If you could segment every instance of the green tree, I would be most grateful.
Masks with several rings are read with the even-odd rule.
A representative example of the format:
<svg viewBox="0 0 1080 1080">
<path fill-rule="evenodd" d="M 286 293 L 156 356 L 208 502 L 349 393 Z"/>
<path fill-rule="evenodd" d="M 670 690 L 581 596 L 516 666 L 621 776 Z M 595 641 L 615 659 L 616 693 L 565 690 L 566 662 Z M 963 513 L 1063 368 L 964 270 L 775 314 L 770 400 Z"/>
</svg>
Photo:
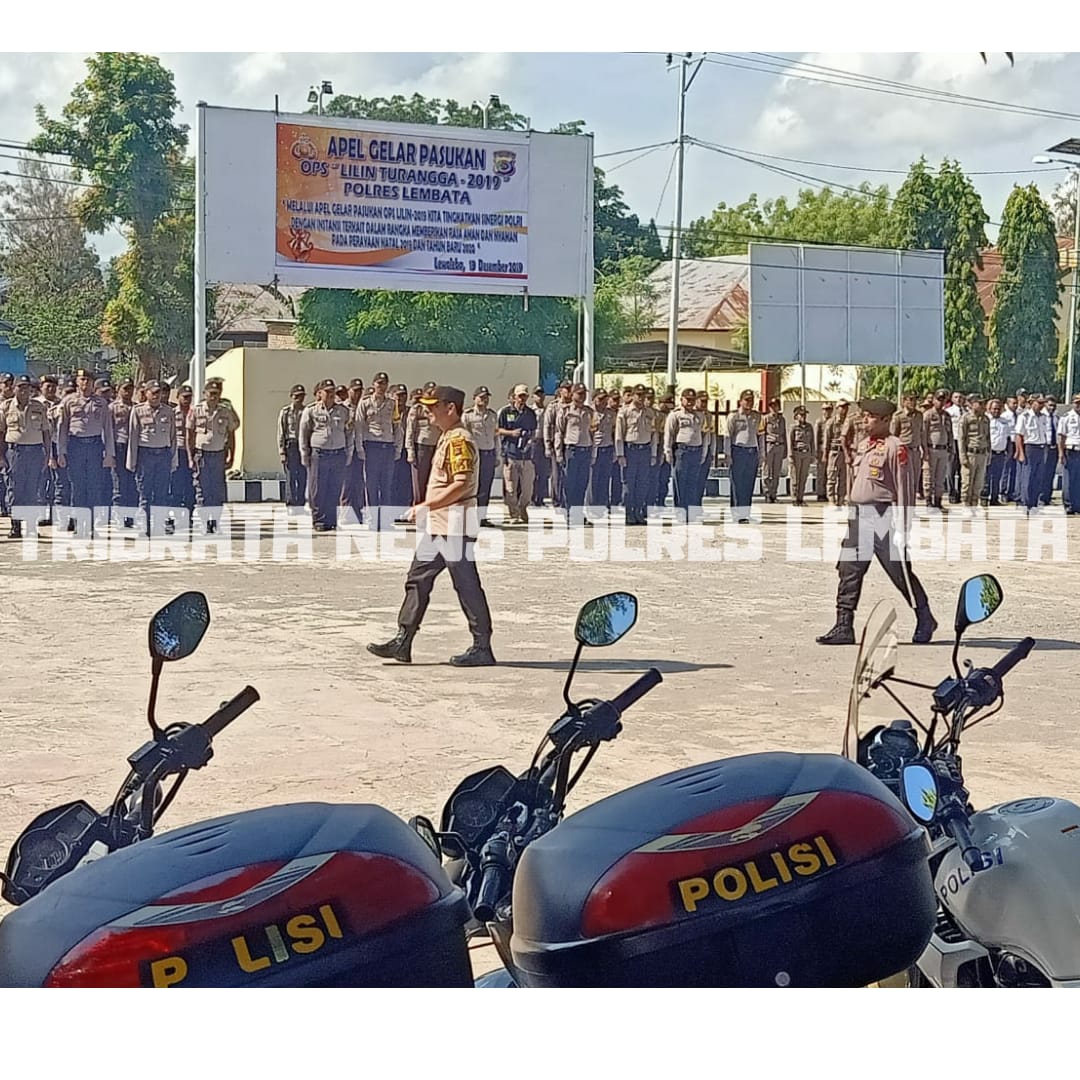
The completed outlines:
<svg viewBox="0 0 1080 1080">
<path fill-rule="evenodd" d="M 1077 170 L 1071 170 L 1067 178 L 1057 185 L 1051 196 L 1051 202 L 1057 235 L 1070 238 L 1074 237 L 1077 194 Z"/>
<path fill-rule="evenodd" d="M 483 120 L 483 110 L 473 105 L 462 105 L 455 101 L 427 98 L 415 92 L 411 97 L 396 95 L 389 98 L 381 97 L 365 98 L 361 96 L 339 95 L 332 98 L 324 108 L 324 114 L 343 117 L 433 125 L 444 124 L 469 127 L 480 127 Z M 501 103 L 488 109 L 487 125 L 490 130 L 525 130 L 529 121 L 524 115 L 516 113 Z M 314 112 L 317 107 L 313 106 L 309 111 Z"/>
<path fill-rule="evenodd" d="M 995 302 L 990 324 L 992 351 L 989 382 L 1000 389 L 1019 386 L 1049 386 L 1054 378 L 1053 363 L 1058 347 L 1055 318 L 1062 292 L 1057 248 L 1052 213 L 1035 185 L 1015 186 L 1005 206 L 997 247 L 1001 257 L 1001 270 L 994 289 Z"/>
<path fill-rule="evenodd" d="M 27 178 L 16 187 L 0 184 L 0 276 L 7 280 L 4 317 L 14 325 L 13 344 L 27 346 L 31 359 L 69 368 L 88 361 L 91 354 L 102 346 L 101 331 L 105 294 L 98 258 L 88 244 L 85 230 L 75 216 L 71 187 L 62 183 L 56 169 L 37 160 L 24 157 L 17 168 Z"/>
</svg>

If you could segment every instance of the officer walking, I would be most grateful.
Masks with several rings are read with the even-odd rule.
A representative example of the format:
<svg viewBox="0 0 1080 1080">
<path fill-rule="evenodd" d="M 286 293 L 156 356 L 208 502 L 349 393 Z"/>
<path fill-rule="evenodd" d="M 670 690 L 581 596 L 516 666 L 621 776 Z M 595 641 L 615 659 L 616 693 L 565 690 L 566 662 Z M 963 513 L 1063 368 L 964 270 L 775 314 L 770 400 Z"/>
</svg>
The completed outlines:
<svg viewBox="0 0 1080 1080">
<path fill-rule="evenodd" d="M 528 512 L 535 482 L 534 449 L 538 432 L 538 418 L 535 410 L 528 405 L 528 390 L 526 384 L 518 384 L 513 389 L 511 402 L 498 412 L 496 432 L 500 439 L 503 458 L 503 490 L 508 524 L 528 524 Z"/>
<path fill-rule="evenodd" d="M 747 523 L 759 466 L 760 454 L 762 447 L 762 416 L 754 407 L 754 391 L 745 389 L 740 396 L 737 410 L 728 417 L 727 432 L 727 450 L 730 467 L 730 504 L 739 523 Z"/>
<path fill-rule="evenodd" d="M 837 566 L 839 577 L 836 624 L 816 641 L 823 645 L 855 644 L 854 618 L 872 553 L 910 606 L 916 610 L 917 623 L 912 640 L 916 645 L 930 642 L 937 625 L 930 610 L 927 596 L 912 567 L 906 542 L 910 511 L 914 501 L 914 479 L 907 450 L 896 437 L 888 434 L 895 405 L 881 398 L 860 402 L 864 439 L 856 449 L 848 497 L 850 518 Z"/>
<path fill-rule="evenodd" d="M 147 401 L 134 406 L 130 409 L 126 467 L 135 476 L 140 510 L 145 516 L 146 535 L 151 536 L 152 509 L 157 508 L 162 517 L 169 502 L 169 487 L 171 474 L 176 467 L 178 456 L 177 435 L 173 411 L 163 399 L 163 387 L 157 380 L 146 383 Z"/>
<path fill-rule="evenodd" d="M 592 524 L 584 520 L 585 497 L 588 486 L 593 453 L 592 432 L 594 409 L 586 404 L 587 388 L 582 384 L 576 384 L 571 390 L 571 402 L 557 415 L 554 443 L 556 461 L 564 471 L 563 506 L 567 514 L 567 524 L 579 523 Z"/>
<path fill-rule="evenodd" d="M 371 395 L 361 400 L 355 415 L 356 427 L 355 431 L 354 468 L 357 454 L 363 457 L 366 476 L 366 502 L 372 516 L 371 528 L 392 529 L 394 521 L 393 484 L 394 466 L 398 451 L 398 430 L 394 420 L 396 400 L 388 395 L 389 377 L 386 372 L 377 372 L 373 378 Z M 402 513 L 406 507 L 402 505 L 399 509 Z"/>
<path fill-rule="evenodd" d="M 967 399 L 970 411 L 964 413 L 960 422 L 960 441 L 959 450 L 962 473 L 962 500 L 965 507 L 971 508 L 979 505 L 990 455 L 990 421 L 985 412 L 985 406 L 979 394 L 971 394 Z"/>
<path fill-rule="evenodd" d="M 306 500 L 307 471 L 301 460 L 299 445 L 299 426 L 304 407 L 306 392 L 302 384 L 295 384 L 290 391 L 290 403 L 283 408 L 279 414 L 277 428 L 277 439 L 280 461 L 285 470 L 287 478 L 286 493 L 286 507 L 302 507 Z"/>
<path fill-rule="evenodd" d="M 477 490 L 479 479 L 478 454 L 470 432 L 461 423 L 465 399 L 464 391 L 448 386 L 435 386 L 421 399 L 440 435 L 433 459 L 424 500 L 409 513 L 429 534 L 419 545 L 405 581 L 405 597 L 398 616 L 398 634 L 387 642 L 368 644 L 368 651 L 383 658 L 411 664 L 411 646 L 428 607 L 434 582 L 444 569 L 448 570 L 472 634 L 473 645 L 463 653 L 450 658 L 450 664 L 461 667 L 489 666 L 496 663 L 491 647 L 492 626 L 489 608 L 478 574 L 475 556 Z M 528 408 L 524 399 L 520 408 Z"/>
<path fill-rule="evenodd" d="M 230 405 L 222 401 L 222 380 L 213 378 L 206 381 L 205 401 L 193 407 L 188 415 L 186 439 L 187 450 L 192 474 L 195 480 L 197 506 L 204 511 L 206 532 L 216 533 L 220 513 L 227 500 L 226 470 L 232 466 L 235 449 L 235 433 L 239 428 L 241 421 Z"/>
<path fill-rule="evenodd" d="M 645 386 L 640 384 L 633 388 L 631 403 L 620 410 L 615 424 L 615 452 L 617 461 L 624 471 L 624 486 L 625 523 L 629 526 L 642 526 L 647 524 L 648 490 L 649 469 L 658 454 L 657 438 L 652 414 L 645 404 Z"/>
<path fill-rule="evenodd" d="M 684 389 L 680 396 L 680 406 L 669 413 L 666 419 L 664 430 L 664 456 L 674 475 L 674 502 L 686 520 L 690 520 L 692 508 L 697 504 L 698 481 L 702 467 L 704 413 L 696 408 L 697 396 L 694 389 Z"/>
<path fill-rule="evenodd" d="M 815 488 L 816 500 L 820 502 L 828 501 L 828 489 L 827 485 L 829 442 L 827 433 L 832 420 L 834 406 L 832 402 L 827 402 L 823 405 L 822 416 L 815 422 L 814 431 L 814 440 L 816 459 Z"/>
<path fill-rule="evenodd" d="M 592 465 L 588 499 L 589 505 L 595 509 L 609 510 L 611 503 L 612 468 L 614 463 L 614 428 L 616 411 L 610 407 L 608 392 L 599 386 L 593 393 L 594 413 L 592 423 Z"/>
<path fill-rule="evenodd" d="M 794 506 L 805 506 L 805 495 L 811 462 L 815 459 L 816 449 L 814 429 L 807 420 L 807 408 L 801 405 L 794 409 L 794 419 L 789 436 L 789 450 Z"/>
<path fill-rule="evenodd" d="M 337 525 L 337 512 L 344 473 L 354 451 L 355 440 L 351 430 L 348 407 L 337 401 L 335 380 L 325 379 L 316 386 L 316 402 L 304 408 L 299 427 L 299 444 L 302 461 L 308 472 L 308 492 L 314 530 L 320 532 L 333 531 Z"/>
<path fill-rule="evenodd" d="M 61 406 L 57 441 L 60 467 L 68 467 L 71 486 L 71 506 L 87 509 L 91 514 L 91 536 L 93 532 L 92 514 L 103 489 L 103 469 L 112 469 L 115 459 L 115 446 L 111 412 L 105 399 L 94 392 L 94 379 L 91 372 L 81 368 L 77 373 L 77 391 L 64 399 Z M 75 531 L 75 521 L 69 518 L 68 531 Z"/>
<path fill-rule="evenodd" d="M 783 462 L 788 446 L 786 419 L 783 415 L 780 398 L 774 398 L 769 401 L 768 411 L 764 419 L 764 483 L 766 503 L 776 503 Z"/>
<path fill-rule="evenodd" d="M 7 511 L 11 516 L 9 539 L 22 537 L 22 522 L 14 517 L 16 508 L 33 507 L 36 503 L 41 474 L 47 463 L 51 462 L 51 431 L 47 406 L 31 397 L 32 389 L 30 376 L 24 374 L 15 379 L 14 396 L 0 402 L 0 466 L 7 479 Z"/>
<path fill-rule="evenodd" d="M 492 526 L 487 516 L 498 451 L 498 415 L 490 406 L 490 390 L 485 385 L 474 389 L 473 406 L 465 411 L 462 418 L 463 425 L 470 431 L 479 454 L 479 473 L 477 503 L 481 526 Z"/>
<path fill-rule="evenodd" d="M 138 498 L 135 475 L 128 464 L 128 444 L 131 413 L 133 409 L 134 381 L 130 378 L 125 378 L 119 384 L 117 397 L 110 405 L 113 423 L 116 458 L 113 471 L 112 504 L 117 511 L 135 508 Z M 135 520 L 126 514 L 123 520 L 124 528 L 132 528 Z M 173 417 L 170 410 L 170 422 Z"/>
</svg>

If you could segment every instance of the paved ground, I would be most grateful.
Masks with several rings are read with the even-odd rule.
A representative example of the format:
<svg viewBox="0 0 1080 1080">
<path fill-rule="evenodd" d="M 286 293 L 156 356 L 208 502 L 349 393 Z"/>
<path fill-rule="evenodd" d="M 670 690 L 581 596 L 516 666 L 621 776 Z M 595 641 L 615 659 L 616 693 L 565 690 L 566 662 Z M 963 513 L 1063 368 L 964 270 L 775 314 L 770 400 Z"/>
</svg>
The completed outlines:
<svg viewBox="0 0 1080 1080">
<path fill-rule="evenodd" d="M 404 562 L 334 561 L 335 537 L 316 536 L 310 560 L 245 562 L 240 538 L 232 562 L 154 562 L 51 561 L 52 541 L 42 540 L 37 562 L 25 562 L 18 542 L 0 541 L 3 695 L 0 699 L 0 845 L 3 851 L 29 818 L 50 805 L 81 796 L 102 807 L 125 773 L 125 756 L 144 740 L 149 663 L 145 650 L 146 621 L 158 607 L 184 588 L 203 589 L 210 599 L 213 622 L 198 654 L 165 669 L 158 716 L 163 721 L 200 719 L 249 681 L 263 700 L 219 738 L 211 766 L 190 778 L 166 820 L 174 827 L 215 813 L 297 800 L 374 801 L 402 814 L 436 814 L 458 778 L 491 762 L 523 769 L 546 725 L 558 716 L 576 609 L 588 597 L 624 587 L 636 593 L 642 609 L 638 624 L 618 646 L 587 654 L 575 688 L 579 695 L 611 696 L 651 664 L 663 671 L 665 682 L 626 718 L 624 735 L 600 753 L 578 791 L 578 806 L 658 773 L 723 756 L 768 749 L 839 750 L 855 649 L 817 647 L 812 638 L 831 624 L 836 577 L 832 562 L 786 562 L 786 506 L 763 507 L 762 554 L 747 561 L 572 561 L 565 549 L 529 561 L 530 542 L 522 528 L 489 534 L 504 545 L 505 558 L 480 568 L 495 618 L 498 667 L 463 674 L 444 662 L 468 642 L 449 579 L 441 579 L 410 669 L 373 659 L 363 645 L 393 630 L 405 568 Z M 1010 680 L 1006 709 L 969 735 L 964 762 L 977 804 L 1044 792 L 1080 800 L 1080 749 L 1066 689 L 1080 673 L 1080 630 L 1068 600 L 1080 582 L 1072 561 L 1027 561 L 1027 522 L 1007 509 L 991 520 L 990 559 L 919 564 L 943 629 L 951 622 L 958 584 L 970 574 L 991 570 L 1003 583 L 1006 603 L 990 623 L 972 630 L 965 654 L 986 663 L 1026 633 L 1040 646 Z M 933 647 L 900 646 L 900 674 L 933 682 L 949 670 L 948 630 Z M 858 626 L 876 600 L 895 595 L 879 568 L 870 569 Z M 1080 525 L 1060 517 L 1037 526 L 1060 534 L 1080 554 Z M 1016 529 L 1018 558 L 997 562 L 997 530 Z M 867 714 L 888 718 L 899 714 L 884 697 Z M 899 625 L 909 634 L 913 618 L 902 612 Z M 914 689 L 908 701 L 920 707 L 926 698 Z M 820 523 L 821 509 L 811 507 L 806 520 Z M 273 550 L 268 536 L 259 543 L 265 557 Z"/>
</svg>

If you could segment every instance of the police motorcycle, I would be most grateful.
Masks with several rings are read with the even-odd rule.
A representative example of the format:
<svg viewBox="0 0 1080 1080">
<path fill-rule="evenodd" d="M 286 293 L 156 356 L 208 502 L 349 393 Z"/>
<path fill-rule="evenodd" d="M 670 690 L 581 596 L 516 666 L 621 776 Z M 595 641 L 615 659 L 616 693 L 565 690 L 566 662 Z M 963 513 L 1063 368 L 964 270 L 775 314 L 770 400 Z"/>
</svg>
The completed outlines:
<svg viewBox="0 0 1080 1080">
<path fill-rule="evenodd" d="M 249 687 L 202 724 L 153 728 L 154 738 L 128 759 L 133 772 L 106 815 L 77 802 L 39 816 L 15 843 L 5 871 L 4 896 L 18 907 L 0 922 L 0 986 L 473 986 L 468 940 L 481 928 L 492 937 L 505 969 L 480 985 L 555 986 L 862 986 L 909 967 L 930 940 L 936 908 L 924 831 L 882 783 L 840 755 L 757 754 L 690 767 L 647 781 L 564 817 L 565 802 L 600 745 L 620 734 L 622 713 L 662 680 L 650 669 L 612 701 L 570 701 L 569 688 L 583 647 L 613 645 L 637 620 L 637 600 L 618 593 L 588 601 L 577 618 L 578 649 L 563 691 L 567 706 L 523 775 L 488 768 L 457 785 L 436 831 L 426 819 L 403 820 L 375 805 L 290 804 L 227 815 L 154 836 L 153 829 L 189 771 L 209 762 L 211 739 L 258 697 Z M 205 597 L 188 593 L 155 615 L 149 637 L 154 663 L 151 721 L 161 663 L 191 654 L 210 622 Z"/>
<path fill-rule="evenodd" d="M 867 621 L 856 663 L 842 753 L 863 766 L 900 797 L 929 834 L 938 911 L 934 931 L 926 951 L 900 981 L 913 986 L 1080 987 L 1080 939 L 1076 931 L 1080 907 L 1080 805 L 1054 797 L 1025 797 L 975 811 L 964 778 L 960 748 L 963 734 L 1000 710 L 1004 703 L 1004 678 L 1036 645 L 1031 637 L 1024 638 L 992 667 L 974 669 L 968 660 L 962 672 L 957 660 L 963 632 L 990 617 L 1003 601 L 1002 587 L 991 574 L 968 579 L 960 589 L 954 625 L 953 673 L 934 687 L 896 677 L 896 613 L 888 603 L 878 603 Z M 907 717 L 860 734 L 860 703 L 880 687 L 907 713 Z M 932 692 L 930 723 L 924 723 L 897 697 L 892 685 L 915 686 Z"/>
</svg>

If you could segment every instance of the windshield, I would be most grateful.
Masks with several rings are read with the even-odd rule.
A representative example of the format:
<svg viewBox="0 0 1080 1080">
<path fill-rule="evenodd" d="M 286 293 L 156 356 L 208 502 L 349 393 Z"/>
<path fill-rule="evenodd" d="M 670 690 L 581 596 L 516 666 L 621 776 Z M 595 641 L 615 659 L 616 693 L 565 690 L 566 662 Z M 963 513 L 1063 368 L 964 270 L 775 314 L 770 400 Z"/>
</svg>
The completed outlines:
<svg viewBox="0 0 1080 1080">
<path fill-rule="evenodd" d="M 847 759 L 856 760 L 859 736 L 859 709 L 861 703 L 884 676 L 894 672 L 897 660 L 896 612 L 892 604 L 882 601 L 874 607 L 865 625 L 853 674 L 842 753 Z"/>
</svg>

